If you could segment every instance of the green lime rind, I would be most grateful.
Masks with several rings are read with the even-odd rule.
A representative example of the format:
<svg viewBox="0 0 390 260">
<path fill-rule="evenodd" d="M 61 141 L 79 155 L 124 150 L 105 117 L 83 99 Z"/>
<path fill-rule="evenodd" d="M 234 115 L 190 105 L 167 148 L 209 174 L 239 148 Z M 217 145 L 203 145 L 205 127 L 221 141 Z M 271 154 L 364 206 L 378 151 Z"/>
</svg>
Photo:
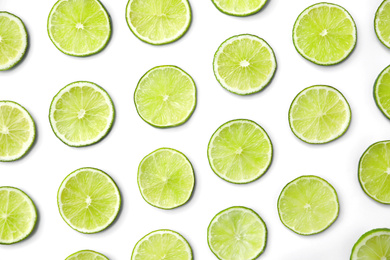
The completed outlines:
<svg viewBox="0 0 390 260">
<path fill-rule="evenodd" d="M 1 190 L 5 189 L 17 192 L 23 196 L 30 205 L 35 215 L 33 222 L 29 231 L 24 234 L 24 236 L 12 241 L 2 241 L 0 238 L 0 244 L 4 245 L 8 245 L 17 243 L 22 241 L 29 237 L 34 230 L 36 226 L 38 215 L 38 213 L 35 205 L 31 198 L 24 192 L 21 190 L 17 188 L 9 186 L 2 186 L 0 189 Z"/>
<path fill-rule="evenodd" d="M 355 48 L 357 40 L 357 31 L 356 24 L 354 20 L 350 14 L 346 9 L 339 5 L 331 3 L 323 2 L 319 2 L 321 3 L 314 4 L 308 7 L 300 13 L 294 24 L 294 26 L 292 32 L 293 43 L 295 48 L 299 54 L 307 60 L 315 64 L 323 66 L 329 66 L 338 64 L 345 60 L 345 59 L 349 57 L 349 56 Z M 319 6 L 321 5 L 326 5 L 338 8 L 342 10 L 350 19 L 353 25 L 354 30 L 354 42 L 353 44 L 348 51 L 346 51 L 344 56 L 338 60 L 336 60 L 332 62 L 322 62 L 310 57 L 303 52 L 298 46 L 296 42 L 295 32 L 297 28 L 301 18 L 308 12 L 315 7 Z"/>
<path fill-rule="evenodd" d="M 30 150 L 34 143 L 36 135 L 36 126 L 34 121 L 32 117 L 28 111 L 24 107 L 17 103 L 13 101 L 3 100 L 5 101 L 0 101 L 0 107 L 2 103 L 3 104 L 7 104 L 15 107 L 24 113 L 25 117 L 29 122 L 31 125 L 33 129 L 32 134 L 29 139 L 26 146 L 21 152 L 21 153 L 17 155 L 10 158 L 6 158 L 0 157 L 0 162 L 10 162 L 18 160 L 25 156 Z"/>
<path fill-rule="evenodd" d="M 119 189 L 115 182 L 111 177 L 111 176 L 99 169 L 91 167 L 84 167 L 76 170 L 72 172 L 68 175 L 66 177 L 62 182 L 58 190 L 57 195 L 57 204 L 59 211 L 60 214 L 65 223 L 74 230 L 84 234 L 91 234 L 100 232 L 108 228 L 114 222 L 118 215 L 121 208 L 122 201 L 121 200 L 121 194 Z M 61 205 L 60 200 L 61 193 L 64 189 L 66 184 L 69 179 L 78 173 L 85 170 L 88 170 L 100 173 L 101 174 L 107 178 L 107 180 L 113 184 L 116 190 L 118 196 L 117 197 L 118 201 L 117 206 L 115 212 L 111 217 L 109 221 L 107 221 L 105 225 L 100 227 L 95 230 L 87 230 L 79 228 L 71 224 L 68 220 L 64 215 Z"/>
<path fill-rule="evenodd" d="M 379 74 L 375 82 L 374 87 L 374 99 L 377 106 L 384 115 L 389 119 L 390 119 L 390 84 L 387 84 L 383 82 L 384 77 L 389 78 L 390 80 L 390 65 L 389 65 Z M 379 92 L 382 91 L 380 90 L 384 91 L 388 90 L 388 93 L 385 93 L 384 97 L 382 100 Z M 384 107 L 387 106 L 387 108 Z"/>
<path fill-rule="evenodd" d="M 102 254 L 95 251 L 89 250 L 81 250 L 79 251 L 74 253 L 68 256 L 65 260 L 88 260 L 93 258 L 93 260 L 109 260 L 107 257 Z M 83 257 L 79 259 L 79 255 L 82 254 L 86 254 L 89 256 L 81 256 Z"/>
<path fill-rule="evenodd" d="M 53 98 L 50 106 L 49 113 L 49 117 L 50 125 L 54 133 L 60 141 L 61 141 L 65 144 L 71 147 L 80 147 L 89 146 L 95 144 L 99 142 L 107 136 L 111 130 L 114 122 L 115 114 L 115 109 L 114 104 L 110 96 L 107 91 L 95 83 L 87 81 L 77 81 L 69 84 L 62 88 Z M 89 140 L 85 142 L 73 142 L 66 140 L 66 138 L 58 132 L 58 130 L 53 125 L 55 121 L 53 117 L 55 110 L 53 107 L 57 104 L 56 103 L 66 91 L 74 86 L 78 86 L 84 84 L 85 84 L 93 88 L 102 94 L 107 102 L 107 103 L 111 110 L 110 118 L 108 119 L 109 123 L 106 128 L 102 131 L 98 137 L 92 140 Z"/>
<path fill-rule="evenodd" d="M 380 16 L 386 5 L 390 4 L 390 1 L 388 0 L 384 0 L 378 8 L 375 14 L 374 23 L 374 29 L 378 39 L 379 39 L 382 44 L 388 48 L 390 48 L 390 40 L 386 41 L 383 37 L 380 31 L 379 26 L 380 20 Z M 387 23 L 386 26 L 389 27 L 390 23 Z"/>
<path fill-rule="evenodd" d="M 161 230 L 156 230 L 149 233 L 140 239 L 136 244 L 132 252 L 131 260 L 135 260 L 136 258 L 137 250 L 143 241 L 146 240 L 153 235 L 157 234 L 166 233 L 176 236 L 180 241 L 184 243 L 184 244 L 187 248 L 186 252 L 188 253 L 190 257 L 186 260 L 192 260 L 193 258 L 193 254 L 192 249 L 189 243 L 188 242 L 182 235 L 175 231 L 167 229 L 159 229 Z M 179 259 L 183 259 L 183 260 L 185 259 L 181 258 Z"/>
<path fill-rule="evenodd" d="M 3 71 L 8 70 L 12 68 L 18 64 L 23 58 L 26 52 L 28 44 L 28 34 L 25 26 L 22 20 L 17 16 L 11 13 L 4 11 L 0 11 L 0 16 L 6 16 L 11 19 L 12 19 L 19 25 L 20 31 L 24 39 L 21 49 L 21 50 L 12 62 L 4 66 L 0 66 L 0 71 Z"/>
<path fill-rule="evenodd" d="M 185 123 L 189 120 L 193 113 L 196 107 L 197 103 L 197 90 L 195 82 L 191 76 L 186 72 L 179 67 L 172 65 L 160 65 L 162 66 L 157 66 L 147 71 L 140 79 L 134 92 L 133 100 L 138 114 L 142 120 L 143 120 L 150 125 L 157 128 L 167 128 L 179 126 Z M 175 69 L 181 73 L 189 79 L 192 84 L 194 93 L 193 97 L 194 96 L 192 108 L 188 111 L 187 116 L 181 120 L 177 122 L 163 125 L 152 122 L 152 120 L 145 118 L 142 114 L 139 109 L 139 106 L 136 100 L 136 97 L 139 90 L 142 86 L 141 85 L 144 79 L 148 77 L 150 73 L 154 71 L 160 69 Z"/>
<path fill-rule="evenodd" d="M 389 246 L 388 242 L 390 238 L 390 229 L 386 228 L 378 228 L 369 231 L 363 234 L 354 245 L 351 253 L 350 260 L 352 260 L 375 259 L 373 258 L 362 258 L 358 256 L 361 248 L 365 247 L 370 249 L 370 255 L 375 255 L 378 260 L 384 259 L 388 259 L 390 256 Z M 383 256 L 378 254 L 378 252 L 374 251 L 372 247 L 375 244 L 370 244 L 370 246 L 369 247 L 366 243 L 369 239 L 376 238 L 377 238 L 382 235 L 384 235 L 388 237 L 387 242 L 388 249 L 384 252 L 381 250 L 385 250 L 381 247 L 380 249 L 384 254 Z"/>
<path fill-rule="evenodd" d="M 76 57 L 83 57 L 90 56 L 96 54 L 100 52 L 106 47 L 110 40 L 112 31 L 111 19 L 109 14 L 100 0 L 94 0 L 101 8 L 101 9 L 105 15 L 108 22 L 109 28 L 108 34 L 102 45 L 97 49 L 96 50 L 81 54 L 79 54 L 72 52 L 67 51 L 62 48 L 59 47 L 55 40 L 54 40 L 50 30 L 50 20 L 52 16 L 53 13 L 60 3 L 64 2 L 65 1 L 70 1 L 68 0 L 58 0 L 54 5 L 51 10 L 48 17 L 47 24 L 47 31 L 50 39 L 55 47 L 64 54 Z"/>
<path fill-rule="evenodd" d="M 249 34 L 239 34 L 241 35 L 236 35 L 229 38 L 224 41 L 218 48 L 214 55 L 213 64 L 213 68 L 214 74 L 217 80 L 222 87 L 228 91 L 235 94 L 243 96 L 253 94 L 259 92 L 263 89 L 270 84 L 275 74 L 277 67 L 277 63 L 275 54 L 271 46 L 263 39 L 255 35 Z M 240 91 L 233 89 L 227 85 L 217 72 L 218 58 L 223 51 L 224 47 L 230 44 L 236 40 L 240 39 L 242 38 L 250 38 L 256 40 L 264 45 L 272 56 L 272 60 L 273 64 L 272 72 L 269 76 L 266 81 L 262 82 L 258 87 L 250 91 Z"/>
<path fill-rule="evenodd" d="M 212 0 L 212 2 L 217 9 L 221 12 L 225 14 L 233 16 L 242 17 L 249 16 L 257 13 L 264 7 L 267 2 L 267 0 L 263 0 L 261 4 L 255 8 L 252 9 L 245 12 L 235 12 L 227 10 L 221 7 L 220 4 L 217 3 L 217 0 Z"/>
<path fill-rule="evenodd" d="M 312 175 L 303 175 L 289 182 L 282 190 L 278 198 L 278 200 L 277 205 L 279 218 L 283 225 L 295 233 L 300 235 L 307 236 L 314 235 L 322 232 L 329 228 L 337 219 L 339 214 L 340 208 L 340 206 L 337 193 L 333 186 L 328 182 L 324 179 L 318 176 Z M 335 201 L 337 202 L 337 210 L 332 220 L 324 227 L 314 232 L 300 232 L 287 224 L 283 219 L 281 212 L 280 205 L 282 196 L 283 196 L 285 191 L 292 185 L 295 185 L 295 182 L 299 180 L 305 179 L 306 178 L 313 178 L 320 181 L 321 183 L 326 185 L 333 193 L 335 197 Z"/>
<path fill-rule="evenodd" d="M 156 150 L 150 153 L 144 157 L 140 163 L 138 168 L 137 181 L 138 185 L 141 195 L 146 202 L 152 206 L 158 208 L 166 210 L 173 209 L 181 206 L 187 203 L 190 199 L 192 195 L 195 184 L 195 176 L 193 167 L 191 163 L 187 157 L 181 152 L 177 150 L 176 149 L 163 147 Z M 191 168 L 192 172 L 193 181 L 191 189 L 187 196 L 184 200 L 179 203 L 168 206 L 165 207 L 156 203 L 153 203 L 144 193 L 144 191 L 142 187 L 140 178 L 141 172 L 141 168 L 146 159 L 147 159 L 151 156 L 160 151 L 164 151 L 165 150 L 170 151 L 179 154 L 186 162 Z"/>
<path fill-rule="evenodd" d="M 212 226 L 217 219 L 218 218 L 224 214 L 232 210 L 238 209 L 242 211 L 247 211 L 258 219 L 264 229 L 264 237 L 263 235 L 264 242 L 262 247 L 258 250 L 257 255 L 252 258 L 246 260 L 252 260 L 256 259 L 263 253 L 265 249 L 267 244 L 267 240 L 268 232 L 267 227 L 265 223 L 258 213 L 251 209 L 247 207 L 241 206 L 234 206 L 223 210 L 216 214 L 211 221 L 208 227 L 207 231 L 207 235 L 208 245 L 210 249 L 217 258 L 221 260 L 228 260 L 221 257 L 219 253 L 214 250 L 212 246 L 212 242 L 210 241 L 211 237 L 210 233 L 211 229 Z"/>
<path fill-rule="evenodd" d="M 153 41 L 147 38 L 142 36 L 137 32 L 136 28 L 132 25 L 130 17 L 129 18 L 130 7 L 131 3 L 135 0 L 129 0 L 126 7 L 126 18 L 127 24 L 132 33 L 140 40 L 144 42 L 149 44 L 158 46 L 159 45 L 163 45 L 168 44 L 174 42 L 178 40 L 184 36 L 188 30 L 192 22 L 192 12 L 190 4 L 188 0 L 182 0 L 186 7 L 188 12 L 188 18 L 185 27 L 182 28 L 181 32 L 176 35 L 170 39 L 168 39 L 157 41 Z"/>
</svg>

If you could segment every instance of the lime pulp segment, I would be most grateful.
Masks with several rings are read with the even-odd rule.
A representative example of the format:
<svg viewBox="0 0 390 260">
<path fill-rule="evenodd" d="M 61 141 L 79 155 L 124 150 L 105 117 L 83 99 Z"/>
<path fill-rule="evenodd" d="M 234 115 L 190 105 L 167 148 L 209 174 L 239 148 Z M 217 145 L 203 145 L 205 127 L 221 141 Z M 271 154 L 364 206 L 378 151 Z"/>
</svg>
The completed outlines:
<svg viewBox="0 0 390 260">
<path fill-rule="evenodd" d="M 191 76 L 181 69 L 175 66 L 166 65 L 155 67 L 148 71 L 140 80 L 134 94 L 134 101 L 138 113 L 143 120 L 153 126 L 158 127 L 171 127 L 180 125 L 186 122 L 192 114 L 196 105 L 196 86 Z"/>
<path fill-rule="evenodd" d="M 47 24 L 49 37 L 55 46 L 63 53 L 74 56 L 86 56 L 94 54 L 101 51 L 105 47 L 109 40 L 111 33 L 111 27 L 109 15 L 101 3 L 97 0 L 59 0 L 53 7 L 49 15 Z"/>
<path fill-rule="evenodd" d="M 57 198 L 58 205 L 60 214 L 66 223 L 72 228 L 82 233 L 97 233 L 107 228 L 115 219 L 120 209 L 121 199 L 119 190 L 111 177 L 102 171 L 94 168 L 82 168 L 73 172 L 66 177 L 59 188 Z"/>
<path fill-rule="evenodd" d="M 390 48 L 390 0 L 384 0 L 378 9 L 375 16 L 374 25 L 376 34 L 380 41 L 388 48 Z"/>
<path fill-rule="evenodd" d="M 352 250 L 350 260 L 383 260 L 390 259 L 390 229 L 384 228 L 379 228 L 381 229 L 376 229 L 369 231 L 362 235 L 359 239 L 355 244 Z"/>
<path fill-rule="evenodd" d="M 374 98 L 376 103 L 378 107 L 385 116 L 390 119 L 390 66 L 388 66 L 380 73 L 375 83 L 374 88 Z"/>
<path fill-rule="evenodd" d="M 185 155 L 178 151 L 170 148 L 161 148 L 146 156 L 140 163 L 138 171 L 138 185 L 142 196 L 145 200 L 147 202 L 153 206 L 164 209 L 170 209 L 178 207 L 186 203 L 190 199 L 194 186 L 195 181 L 193 168 L 190 162 Z"/>
<path fill-rule="evenodd" d="M 16 243 L 26 238 L 30 235 L 34 228 L 36 223 L 37 218 L 37 214 L 35 206 L 32 200 L 22 191 L 16 188 L 10 187 L 0 187 L 0 244 L 11 244 Z"/>
<path fill-rule="evenodd" d="M 126 9 L 126 17 L 129 28 L 134 34 L 137 37 L 141 40 L 150 44 L 157 45 L 166 44 L 177 40 L 183 36 L 189 28 L 191 21 L 191 9 L 188 0 L 129 0 Z"/>
<path fill-rule="evenodd" d="M 81 250 L 67 257 L 65 260 L 108 260 L 108 258 L 100 253 L 90 250 Z"/>
<path fill-rule="evenodd" d="M 222 87 L 233 93 L 241 95 L 248 95 L 259 91 L 269 84 L 276 70 L 277 65 L 275 56 L 271 47 L 262 39 L 255 35 L 241 34 L 230 38 L 223 42 L 216 52 L 214 58 L 213 64 L 214 72 L 216 78 Z"/>
<path fill-rule="evenodd" d="M 356 44 L 357 32 L 355 23 L 351 15 L 342 7 L 338 5 L 329 3 L 318 3 L 307 8 L 299 15 L 294 25 L 293 32 L 293 40 L 296 50 L 305 58 L 310 61 L 319 65 L 332 65 L 340 62 L 347 58 L 354 48 Z"/>
<path fill-rule="evenodd" d="M 256 259 L 265 249 L 267 238 L 267 229 L 265 223 L 257 213 L 250 209 L 245 207 L 231 207 L 220 212 L 213 218 L 208 228 L 208 243 L 211 250 L 216 256 L 219 259 L 223 260 L 242 259 L 249 260 Z"/>
<path fill-rule="evenodd" d="M 268 0 L 212 0 L 215 6 L 222 12 L 229 15 L 238 16 L 247 16 L 256 13 L 261 10 L 267 1 Z"/>
</svg>

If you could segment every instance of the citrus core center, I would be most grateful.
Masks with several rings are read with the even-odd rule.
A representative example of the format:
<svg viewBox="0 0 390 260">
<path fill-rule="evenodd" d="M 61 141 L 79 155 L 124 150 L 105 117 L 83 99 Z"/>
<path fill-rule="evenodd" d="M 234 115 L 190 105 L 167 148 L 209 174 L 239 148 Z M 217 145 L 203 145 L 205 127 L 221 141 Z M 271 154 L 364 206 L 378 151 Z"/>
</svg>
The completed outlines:
<svg viewBox="0 0 390 260">
<path fill-rule="evenodd" d="M 0 132 L 2 134 L 9 134 L 9 129 L 5 126 L 3 126 Z"/>
<path fill-rule="evenodd" d="M 306 209 L 310 209 L 311 207 L 311 205 L 307 203 L 308 204 L 305 204 L 304 208 Z"/>
<path fill-rule="evenodd" d="M 85 115 L 86 111 L 83 109 L 81 109 L 78 113 L 77 117 L 79 118 L 77 119 L 82 119 Z"/>
<path fill-rule="evenodd" d="M 240 66 L 245 68 L 246 67 L 250 65 L 250 63 L 246 60 L 244 60 L 240 62 Z"/>
<path fill-rule="evenodd" d="M 92 201 L 93 200 L 89 197 L 91 196 L 87 196 L 87 198 L 85 202 L 86 202 L 87 206 L 88 207 L 89 207 Z"/>
<path fill-rule="evenodd" d="M 84 29 L 84 28 L 83 24 L 79 23 L 76 24 L 76 29 Z"/>
<path fill-rule="evenodd" d="M 386 174 L 390 175 L 390 168 L 387 168 L 386 172 L 384 173 L 388 173 Z"/>
<path fill-rule="evenodd" d="M 163 97 L 163 101 L 167 101 L 169 99 L 169 95 L 164 95 Z"/>
<path fill-rule="evenodd" d="M 319 34 L 323 37 L 326 36 L 328 33 L 329 32 L 325 29 Z"/>
</svg>

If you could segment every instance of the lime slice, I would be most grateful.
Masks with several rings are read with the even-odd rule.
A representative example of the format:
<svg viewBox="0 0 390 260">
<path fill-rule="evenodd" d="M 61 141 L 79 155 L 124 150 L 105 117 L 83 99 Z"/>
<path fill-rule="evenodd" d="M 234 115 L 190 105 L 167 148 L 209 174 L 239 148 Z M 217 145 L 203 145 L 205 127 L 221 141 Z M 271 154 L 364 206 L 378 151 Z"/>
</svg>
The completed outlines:
<svg viewBox="0 0 390 260">
<path fill-rule="evenodd" d="M 384 0 L 380 6 L 379 7 L 376 13 L 374 22 L 375 32 L 378 38 L 386 47 L 390 48 L 390 0 Z"/>
<path fill-rule="evenodd" d="M 266 172 L 271 163 L 273 150 L 271 141 L 266 132 L 256 123 L 250 120 L 242 119 L 236 119 L 228 122 L 219 127 L 211 137 L 208 147 L 208 160 L 213 171 L 221 178 L 229 182 L 240 184 L 251 182 L 257 179 Z"/>
<path fill-rule="evenodd" d="M 374 87 L 374 98 L 376 103 L 378 107 L 385 116 L 390 119 L 390 66 L 388 66 L 381 72 L 376 80 Z"/>
<path fill-rule="evenodd" d="M 224 260 L 241 259 L 250 260 L 255 259 L 261 255 L 265 249 L 267 238 L 267 229 L 265 223 L 257 213 L 247 207 L 236 206 L 224 210 L 218 213 L 212 220 L 208 228 L 208 244 L 211 251 L 215 254 L 218 259 Z"/>
<path fill-rule="evenodd" d="M 214 58 L 213 64 L 214 72 L 216 78 L 222 87 L 233 93 L 241 95 L 246 95 L 258 92 L 270 83 L 276 70 L 276 59 L 272 48 L 262 39 L 254 35 L 242 34 L 230 38 L 223 42 L 216 52 Z"/>
<path fill-rule="evenodd" d="M 336 191 L 328 182 L 321 178 L 316 176 L 301 176 L 288 183 L 283 189 L 278 200 L 278 211 L 281 222 L 288 228 L 298 234 L 303 235 L 311 235 L 319 233 L 326 229 L 337 219 L 339 211 L 339 206 L 338 197 Z"/>
<path fill-rule="evenodd" d="M 35 124 L 32 118 L 26 109 L 20 105 L 14 102 L 10 101 L 0 101 L 0 161 L 14 161 L 24 156 L 29 150 L 34 142 L 35 138 Z"/>
<path fill-rule="evenodd" d="M 191 196 L 194 186 L 194 172 L 191 164 L 185 155 L 178 151 L 170 148 L 160 148 L 143 158 L 139 166 L 138 173 L 138 185 L 142 196 L 146 202 L 153 206 L 164 209 L 170 209 L 178 207 L 186 203 Z"/>
<path fill-rule="evenodd" d="M 137 37 L 144 42 L 155 45 L 160 45 L 170 43 L 177 40 L 183 36 L 189 28 L 191 21 L 191 9 L 188 0 L 129 0 L 126 9 L 126 17 L 129 28 L 134 34 Z"/>
<path fill-rule="evenodd" d="M 57 197 L 57 201 L 60 213 L 65 222 L 72 228 L 83 233 L 97 233 L 107 228 L 115 219 L 119 211 L 121 203 L 120 193 L 115 183 L 109 175 L 98 169 L 92 168 L 82 168 L 73 172 L 66 177 L 59 188 Z"/>
<path fill-rule="evenodd" d="M 291 130 L 298 138 L 307 143 L 318 144 L 326 143 L 335 140 L 344 134 L 348 128 L 351 120 L 351 111 L 348 102 L 340 92 L 333 87 L 321 85 L 307 87 L 297 95 L 290 106 L 289 115 L 289 122 Z"/>
<path fill-rule="evenodd" d="M 359 169 L 358 173 L 359 181 L 365 193 L 373 199 L 381 203 L 386 204 L 390 204 L 390 162 L 389 158 L 390 154 L 390 141 L 382 141 L 373 144 L 364 152 L 360 160 L 359 165 Z"/>
<path fill-rule="evenodd" d="M 32 232 L 35 226 L 37 218 L 37 214 L 35 206 L 32 200 L 22 191 L 16 188 L 10 187 L 0 187 L 0 244 L 11 244 L 16 243 L 21 241 L 28 237 Z"/>
<path fill-rule="evenodd" d="M 244 0 L 212 0 L 215 6 L 222 12 L 229 15 L 238 16 L 246 16 L 254 14 L 261 10 L 267 1 L 268 0 L 250 0 L 252 1 Z"/>
<path fill-rule="evenodd" d="M 81 250 L 67 257 L 65 260 L 108 260 L 108 258 L 102 254 L 99 253 L 91 250 Z"/>
<path fill-rule="evenodd" d="M 351 15 L 342 7 L 338 5 L 329 3 L 318 3 L 306 8 L 298 17 L 294 25 L 293 32 L 293 42 L 296 49 L 304 58 L 319 65 L 333 65 L 339 63 L 348 57 L 355 47 L 357 38 L 357 32 L 355 23 Z"/>
<path fill-rule="evenodd" d="M 109 15 L 101 3 L 97 0 L 59 0 L 53 7 L 49 15 L 47 25 L 49 37 L 55 46 L 63 53 L 74 56 L 88 56 L 99 52 L 105 47 L 109 40 L 111 33 L 111 27 Z"/>
<path fill-rule="evenodd" d="M 181 69 L 174 66 L 158 66 L 148 71 L 140 80 L 134 94 L 134 101 L 138 113 L 143 120 L 153 126 L 158 127 L 171 127 L 180 125 L 186 122 L 192 114 L 196 105 L 196 86 L 191 76 Z"/>
<path fill-rule="evenodd" d="M 21 61 L 25 53 L 27 48 L 28 40 L 27 32 L 23 23 L 21 19 L 14 15 L 7 12 L 0 12 L 0 67 L 0 71 L 7 70 L 11 68 Z"/>
<path fill-rule="evenodd" d="M 105 137 L 111 129 L 113 123 L 115 111 L 111 98 L 106 91 L 95 83 L 83 81 L 70 83 L 59 91 L 53 99 L 50 108 L 49 117 L 51 126 L 54 133 L 61 141 L 70 146 L 86 146 L 96 143 Z"/>
<path fill-rule="evenodd" d="M 138 241 L 133 250 L 131 260 L 163 259 L 182 260 L 193 260 L 192 250 L 189 244 L 183 236 L 176 232 L 171 230 L 157 230 L 148 234 Z"/>
<path fill-rule="evenodd" d="M 355 244 L 352 250 L 351 256 L 350 260 L 385 260 L 390 259 L 390 229 L 384 228 L 379 229 L 375 229 L 365 233 L 359 239 Z"/>
</svg>

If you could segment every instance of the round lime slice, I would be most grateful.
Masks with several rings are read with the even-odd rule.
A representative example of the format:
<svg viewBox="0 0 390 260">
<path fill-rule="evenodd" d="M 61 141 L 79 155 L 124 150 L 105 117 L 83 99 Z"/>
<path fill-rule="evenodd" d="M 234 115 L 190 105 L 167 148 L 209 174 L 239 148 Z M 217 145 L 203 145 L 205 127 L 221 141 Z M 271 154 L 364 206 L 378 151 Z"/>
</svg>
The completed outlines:
<svg viewBox="0 0 390 260">
<path fill-rule="evenodd" d="M 375 31 L 376 34 L 379 40 L 388 48 L 390 48 L 390 0 L 384 0 L 380 6 L 379 7 L 375 15 L 374 25 Z"/>
<path fill-rule="evenodd" d="M 257 213 L 248 208 L 240 206 L 235 206 L 224 210 L 220 212 L 214 217 L 209 225 L 207 238 L 209 247 L 218 259 L 225 260 L 240 259 L 253 260 L 259 257 L 263 252 L 266 246 L 267 236 L 267 229 L 265 223 Z"/>
<path fill-rule="evenodd" d="M 67 257 L 65 260 L 109 260 L 107 257 L 100 253 L 90 250 L 81 250 Z"/>
<path fill-rule="evenodd" d="M 163 128 L 177 126 L 186 122 L 192 114 L 196 105 L 196 86 L 191 76 L 181 69 L 175 66 L 158 66 L 148 71 L 140 80 L 134 94 L 134 101 L 138 113 L 143 120 L 153 126 Z"/>
<path fill-rule="evenodd" d="M 238 16 L 246 16 L 254 14 L 260 11 L 263 7 L 267 1 L 268 0 L 253 0 L 249 1 L 245 0 L 237 0 L 233 1 L 229 0 L 212 0 L 215 6 L 222 12 L 229 15 Z"/>
<path fill-rule="evenodd" d="M 208 158 L 211 168 L 218 176 L 226 181 L 238 184 L 248 183 L 254 181 L 263 175 L 267 170 L 271 163 L 273 150 L 271 141 L 266 132 L 256 123 L 250 120 L 242 119 L 236 119 L 228 122 L 219 127 L 211 138 L 208 147 Z"/>
<path fill-rule="evenodd" d="M 28 37 L 27 32 L 23 23 L 21 19 L 14 15 L 10 13 L 1 11 L 0 14 L 0 71 L 7 70 L 13 67 L 20 62 L 24 55 L 26 51 L 28 43 Z"/>
<path fill-rule="evenodd" d="M 157 230 L 148 234 L 138 241 L 134 248 L 132 253 L 131 260 L 163 259 L 188 260 L 193 260 L 192 250 L 189 244 L 183 236 L 176 232 L 171 230 Z"/>
<path fill-rule="evenodd" d="M 90 145 L 96 143 L 105 137 L 111 129 L 113 122 L 115 113 L 113 104 L 111 99 L 106 91 L 95 83 L 83 81 L 70 83 L 59 91 L 53 99 L 50 107 L 49 116 L 50 123 L 53 131 L 58 138 L 67 145 L 77 147 Z"/>
<path fill-rule="evenodd" d="M 369 231 L 362 235 L 359 239 L 355 244 L 352 250 L 350 260 L 385 260 L 390 259 L 390 229 L 384 228 L 379 228 L 381 229 L 376 229 Z"/>
<path fill-rule="evenodd" d="M 317 85 L 306 88 L 297 95 L 290 106 L 289 115 L 289 122 L 291 130 L 298 138 L 307 143 L 316 144 L 328 143 L 342 136 L 347 130 L 350 124 L 351 118 L 351 112 L 350 107 L 347 101 L 341 93 L 333 87 L 322 85 Z"/>
<path fill-rule="evenodd" d="M 19 159 L 24 156 L 28 152 L 35 140 L 35 124 L 32 118 L 26 109 L 17 103 L 10 101 L 0 101 L 0 161 L 14 161 Z"/>
<path fill-rule="evenodd" d="M 381 72 L 376 80 L 374 87 L 374 98 L 376 103 L 378 107 L 385 116 L 390 119 L 390 66 L 388 66 Z"/>
<path fill-rule="evenodd" d="M 185 155 L 178 151 L 170 148 L 159 148 L 142 159 L 138 169 L 138 185 L 142 196 L 150 205 L 164 209 L 170 209 L 178 207 L 186 203 L 190 199 L 194 186 L 195 181 L 193 168 L 190 162 Z"/>
<path fill-rule="evenodd" d="M 126 17 L 129 28 L 134 34 L 137 37 L 144 42 L 155 45 L 160 45 L 170 43 L 177 40 L 183 36 L 189 28 L 191 21 L 191 9 L 188 0 L 129 0 L 126 9 Z"/>
<path fill-rule="evenodd" d="M 288 183 L 283 189 L 279 197 L 277 205 L 280 219 L 285 226 L 296 233 L 302 235 L 311 235 L 319 233 L 326 229 L 337 219 L 339 211 L 339 205 L 337 193 L 333 187 L 325 180 L 317 176 L 301 176 Z"/>
<path fill-rule="evenodd" d="M 353 50 L 356 44 L 357 32 L 355 23 L 351 15 L 342 7 L 338 5 L 329 3 L 317 3 L 305 9 L 298 17 L 293 28 L 293 42 L 296 49 L 304 58 L 318 65 L 333 65 L 339 63 L 348 57 Z"/>
<path fill-rule="evenodd" d="M 241 34 L 230 38 L 223 42 L 216 52 L 214 58 L 213 64 L 214 72 L 216 78 L 222 87 L 233 93 L 241 95 L 246 95 L 258 92 L 268 85 L 273 77 L 277 67 L 275 55 L 271 47 L 262 39 L 255 35 Z"/>
<path fill-rule="evenodd" d="M 120 209 L 121 199 L 119 190 L 114 182 L 109 175 L 98 169 L 92 168 L 82 168 L 73 172 L 66 177 L 59 188 L 57 197 L 57 201 L 60 214 L 66 223 L 73 229 L 82 233 L 97 233 L 107 228 L 115 219 Z"/>
<path fill-rule="evenodd" d="M 19 242 L 23 240 L 29 236 L 34 229 L 36 222 L 37 218 L 37 214 L 35 206 L 32 200 L 22 191 L 16 188 L 10 187 L 0 187 L 0 244 L 11 244 Z"/>
<path fill-rule="evenodd" d="M 99 0 L 59 0 L 53 7 L 48 18 L 47 27 L 49 36 L 54 45 L 63 53 L 74 56 L 88 56 L 99 52 L 105 47 L 109 40 L 111 33 L 111 27 L 109 15 Z"/>
</svg>

